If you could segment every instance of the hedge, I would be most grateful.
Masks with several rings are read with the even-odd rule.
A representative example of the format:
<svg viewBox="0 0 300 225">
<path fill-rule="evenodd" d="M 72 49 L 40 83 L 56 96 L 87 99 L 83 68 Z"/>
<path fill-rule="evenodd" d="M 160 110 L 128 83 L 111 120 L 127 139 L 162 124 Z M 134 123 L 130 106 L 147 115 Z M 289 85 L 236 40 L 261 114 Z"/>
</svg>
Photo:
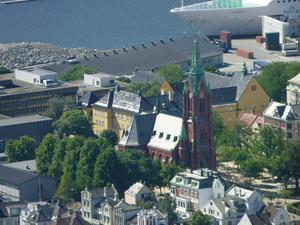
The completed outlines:
<svg viewBox="0 0 300 225">
<path fill-rule="evenodd" d="M 295 214 L 299 216 L 300 216 L 300 202 L 297 202 L 289 204 L 288 203 L 287 208 L 288 212 Z"/>
</svg>

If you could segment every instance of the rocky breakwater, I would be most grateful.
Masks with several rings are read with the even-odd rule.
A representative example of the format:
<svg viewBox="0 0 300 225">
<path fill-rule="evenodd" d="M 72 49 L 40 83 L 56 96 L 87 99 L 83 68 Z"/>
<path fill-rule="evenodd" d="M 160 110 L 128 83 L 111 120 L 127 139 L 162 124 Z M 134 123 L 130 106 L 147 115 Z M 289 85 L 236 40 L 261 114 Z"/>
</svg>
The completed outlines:
<svg viewBox="0 0 300 225">
<path fill-rule="evenodd" d="M 66 58 L 72 57 L 83 58 L 92 56 L 100 53 L 100 50 L 95 49 L 81 48 L 60 48 L 54 45 L 45 43 L 33 42 L 23 42 L 19 43 L 0 44 L 0 66 L 3 66 L 12 69 L 26 67 L 40 64 L 57 63 L 61 63 L 68 59 Z"/>
</svg>

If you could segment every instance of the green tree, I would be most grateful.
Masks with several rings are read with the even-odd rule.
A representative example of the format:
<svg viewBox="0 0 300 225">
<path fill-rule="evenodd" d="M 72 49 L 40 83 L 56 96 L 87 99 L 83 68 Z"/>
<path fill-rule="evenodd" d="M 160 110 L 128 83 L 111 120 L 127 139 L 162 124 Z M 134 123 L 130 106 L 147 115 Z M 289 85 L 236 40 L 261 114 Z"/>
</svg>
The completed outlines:
<svg viewBox="0 0 300 225">
<path fill-rule="evenodd" d="M 88 188 L 92 187 L 92 181 L 96 159 L 100 152 L 100 148 L 101 148 L 100 144 L 98 140 L 94 138 L 90 138 L 85 141 L 84 145 L 80 150 L 80 157 L 77 168 L 76 177 L 76 186 L 78 190 L 83 190 L 84 188 Z"/>
<path fill-rule="evenodd" d="M 217 137 L 223 133 L 225 128 L 223 123 L 222 118 L 218 112 L 216 111 L 214 111 L 213 114 L 213 120 L 214 124 L 213 122 L 214 127 L 213 125 L 214 131 L 214 135 Z"/>
<path fill-rule="evenodd" d="M 180 65 L 172 64 L 166 64 L 158 70 L 159 75 L 163 76 L 167 81 L 171 83 L 175 83 L 183 81 L 185 79 L 184 72 L 181 66 Z"/>
<path fill-rule="evenodd" d="M 84 65 L 76 65 L 71 69 L 62 74 L 59 78 L 64 81 L 68 81 L 83 80 L 84 74 L 92 74 L 97 72 L 96 69 L 88 67 Z"/>
<path fill-rule="evenodd" d="M 153 83 L 130 83 L 127 88 L 128 91 L 134 93 L 140 93 L 144 96 L 155 96 L 160 95 L 160 84 L 156 82 L 151 82 Z"/>
<path fill-rule="evenodd" d="M 102 131 L 100 135 L 100 138 L 102 138 L 106 140 L 111 146 L 113 146 L 117 145 L 117 135 L 114 131 L 110 129 L 105 129 L 107 130 Z"/>
<path fill-rule="evenodd" d="M 249 178 L 250 183 L 251 185 L 251 179 L 254 178 L 258 178 L 263 170 L 263 163 L 261 160 L 254 158 L 250 158 L 252 159 L 248 159 L 242 162 L 240 166 L 241 167 L 241 171 L 244 176 Z"/>
<path fill-rule="evenodd" d="M 47 116 L 51 118 L 55 121 L 61 117 L 65 109 L 71 105 L 75 103 L 74 102 L 70 97 L 54 97 L 50 99 L 49 98 L 48 104 L 49 104 L 48 108 L 46 112 L 46 116 Z"/>
<path fill-rule="evenodd" d="M 47 175 L 48 173 L 49 168 L 51 164 L 54 153 L 54 150 L 59 140 L 58 141 L 58 137 L 52 134 L 49 134 L 45 136 L 42 142 L 38 147 L 36 151 L 36 162 L 37 170 L 38 174 L 43 175 Z"/>
<path fill-rule="evenodd" d="M 63 167 L 63 172 L 57 191 L 56 196 L 62 199 L 67 199 L 65 200 L 73 199 L 78 200 L 79 198 L 79 194 L 81 190 L 77 190 L 76 187 L 76 179 L 77 163 L 79 160 L 80 150 L 82 147 L 84 143 L 84 138 L 79 136 L 75 136 L 73 137 L 68 139 L 68 141 L 66 145 L 66 154 L 64 158 Z"/>
<path fill-rule="evenodd" d="M 58 180 L 59 182 L 63 172 L 63 163 L 65 155 L 68 138 L 63 138 L 65 139 L 60 139 L 55 145 L 53 157 L 48 171 L 48 176 L 55 178 L 56 178 L 57 182 Z"/>
<path fill-rule="evenodd" d="M 236 148 L 231 146 L 223 145 L 222 145 L 217 148 L 217 155 L 218 161 L 223 162 L 237 161 L 236 160 L 236 154 L 239 150 Z"/>
<path fill-rule="evenodd" d="M 168 221 L 169 225 L 173 225 L 174 223 L 177 219 L 177 214 L 175 212 L 176 207 L 175 203 L 169 194 L 166 194 L 163 199 L 159 202 L 159 210 L 163 213 L 167 215 L 168 219 Z"/>
<path fill-rule="evenodd" d="M 286 200 L 289 198 L 293 197 L 294 194 L 293 191 L 287 190 L 281 190 L 279 194 L 280 198 L 286 199 L 285 200 L 285 203 L 287 203 Z"/>
<path fill-rule="evenodd" d="M 199 211 L 195 211 L 197 212 L 194 212 L 192 216 L 192 219 L 189 223 L 188 221 L 188 225 L 211 225 L 211 221 L 209 216 L 207 215 L 201 214 L 203 213 Z"/>
<path fill-rule="evenodd" d="M 25 135 L 26 136 L 21 136 L 19 140 L 10 140 L 6 143 L 6 147 L 5 149 L 7 157 L 7 161 L 10 162 L 14 162 L 18 161 L 34 159 L 35 157 L 35 143 L 34 139 L 30 137 Z"/>
<path fill-rule="evenodd" d="M 94 187 L 103 187 L 106 185 L 121 182 L 119 179 L 120 169 L 120 163 L 118 162 L 118 158 L 116 152 L 111 148 L 107 148 L 100 152 L 100 153 L 97 158 L 95 165 L 94 171 L 93 184 Z"/>
<path fill-rule="evenodd" d="M 162 184 L 165 186 L 169 186 L 169 184 L 171 180 L 178 172 L 182 171 L 182 167 L 181 169 L 179 166 L 172 162 L 173 163 L 170 163 L 162 165 L 160 173 L 160 175 L 162 179 Z"/>
<path fill-rule="evenodd" d="M 286 102 L 286 87 L 288 83 L 287 81 L 295 76 L 299 73 L 300 73 L 300 63 L 280 62 L 276 62 L 269 65 L 264 68 L 261 74 L 257 79 L 264 89 L 273 100 L 281 102 Z"/>
<path fill-rule="evenodd" d="M 87 117 L 82 110 L 71 110 L 63 113 L 59 120 L 57 120 L 54 124 L 54 126 L 60 137 L 72 135 L 80 135 L 88 137 L 93 135 L 92 125 Z"/>
<path fill-rule="evenodd" d="M 300 138 L 298 138 L 290 143 L 288 146 L 287 150 L 285 152 L 284 157 L 285 157 L 284 161 L 286 165 L 288 165 L 289 172 L 291 177 L 294 178 L 295 182 L 296 192 L 297 194 L 300 193 L 299 185 L 300 173 Z"/>
</svg>

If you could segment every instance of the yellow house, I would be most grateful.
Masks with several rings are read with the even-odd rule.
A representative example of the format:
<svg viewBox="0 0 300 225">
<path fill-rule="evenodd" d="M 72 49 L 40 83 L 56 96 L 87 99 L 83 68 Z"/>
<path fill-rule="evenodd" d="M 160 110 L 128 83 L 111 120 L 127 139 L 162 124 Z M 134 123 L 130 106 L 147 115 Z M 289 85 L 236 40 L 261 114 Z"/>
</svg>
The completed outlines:
<svg viewBox="0 0 300 225">
<path fill-rule="evenodd" d="M 211 96 L 212 106 L 213 110 L 218 112 L 222 118 L 225 126 L 232 127 L 236 122 L 237 118 L 241 112 L 246 112 L 256 114 L 262 114 L 265 109 L 269 104 L 270 98 L 258 82 L 254 76 L 250 75 L 245 76 L 241 74 L 236 74 L 232 76 L 223 76 L 215 74 L 209 73 L 205 73 L 206 79 L 209 84 L 211 91 Z M 183 87 L 183 82 L 181 83 L 171 84 L 166 81 L 164 81 L 161 86 L 161 93 L 163 94 L 168 93 L 181 92 Z"/>
</svg>

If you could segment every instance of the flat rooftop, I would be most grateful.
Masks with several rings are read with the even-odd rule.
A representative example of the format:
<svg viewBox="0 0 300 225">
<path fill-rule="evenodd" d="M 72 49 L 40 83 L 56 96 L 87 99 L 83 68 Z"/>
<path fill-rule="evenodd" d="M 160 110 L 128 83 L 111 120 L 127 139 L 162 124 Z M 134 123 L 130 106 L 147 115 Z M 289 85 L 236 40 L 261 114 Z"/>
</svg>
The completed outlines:
<svg viewBox="0 0 300 225">
<path fill-rule="evenodd" d="M 85 74 L 85 76 L 92 76 L 100 78 L 114 78 L 115 76 L 110 74 L 104 73 L 98 72 L 100 73 L 90 74 Z"/>
<path fill-rule="evenodd" d="M 15 73 L 11 73 L 9 74 L 0 75 L 0 85 L 6 87 L 3 89 L 1 89 L 0 97 L 2 96 L 14 94 L 18 94 L 31 92 L 35 92 L 48 90 L 57 89 L 61 89 L 69 87 L 76 87 L 78 86 L 70 83 L 63 83 L 59 86 L 51 87 L 46 87 L 41 85 L 37 85 L 15 79 Z"/>
<path fill-rule="evenodd" d="M 33 115 L 31 116 L 17 117 L 5 119 L 0 120 L 0 127 L 10 126 L 14 125 L 30 123 L 34 122 L 45 121 L 51 121 L 52 119 L 48 117 L 37 115 Z"/>
<path fill-rule="evenodd" d="M 16 69 L 18 71 L 24 71 L 29 72 L 33 74 L 35 74 L 40 76 L 44 76 L 56 74 L 58 73 L 51 71 L 47 70 L 37 67 L 26 67 L 28 68 Z"/>
<path fill-rule="evenodd" d="M 23 161 L 11 163 L 3 164 L 6 166 L 12 168 L 19 169 L 27 171 L 36 172 L 37 168 L 36 167 L 36 160 L 25 160 L 27 161 Z"/>
<path fill-rule="evenodd" d="M 246 63 L 249 70 L 254 68 L 253 67 L 253 62 L 259 60 L 259 61 L 276 62 L 300 62 L 300 56 L 286 57 L 285 57 L 281 55 L 281 51 L 272 51 L 266 50 L 263 46 L 263 44 L 260 44 L 256 42 L 255 38 L 249 38 L 247 39 L 233 39 L 232 42 L 232 47 L 233 49 L 223 55 L 225 65 L 221 70 L 225 72 L 232 72 L 241 71 L 244 62 Z M 254 52 L 254 59 L 247 59 L 239 56 L 235 54 L 235 52 L 237 48 L 247 49 L 248 50 Z"/>
</svg>

